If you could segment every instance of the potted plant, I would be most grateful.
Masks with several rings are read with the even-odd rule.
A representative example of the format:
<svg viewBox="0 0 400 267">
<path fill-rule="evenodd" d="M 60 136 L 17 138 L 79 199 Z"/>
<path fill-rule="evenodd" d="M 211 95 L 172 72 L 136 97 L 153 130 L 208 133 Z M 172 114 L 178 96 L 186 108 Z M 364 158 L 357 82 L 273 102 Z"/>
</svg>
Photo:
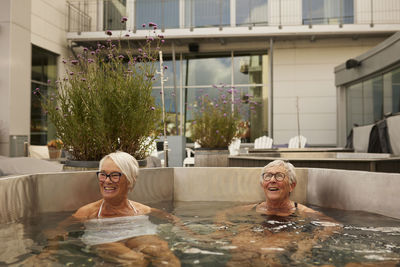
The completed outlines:
<svg viewBox="0 0 400 267">
<path fill-rule="evenodd" d="M 245 129 L 243 120 L 247 111 L 254 109 L 255 102 L 249 101 L 250 96 L 246 95 L 242 98 L 234 88 L 227 88 L 223 85 L 218 86 L 214 85 L 215 90 L 209 94 L 202 94 L 198 97 L 192 108 L 193 120 L 190 128 L 193 141 L 197 142 L 201 148 L 197 148 L 195 154 L 195 166 L 228 166 L 228 156 L 229 154 L 228 147 L 234 139 L 240 137 Z M 248 103 L 249 107 L 243 105 Z"/>
<path fill-rule="evenodd" d="M 61 154 L 63 146 L 63 142 L 59 139 L 51 139 L 47 144 L 48 149 L 49 153 L 49 158 L 52 159 L 59 159 L 61 156 Z"/>
<path fill-rule="evenodd" d="M 155 99 L 151 94 L 156 75 L 158 52 L 163 41 L 162 36 L 153 37 L 148 36 L 147 41 L 141 48 L 131 49 L 127 40 L 123 43 L 123 38 L 119 37 L 113 40 L 111 31 L 107 31 L 108 40 L 93 47 L 85 47 L 74 59 L 62 60 L 66 68 L 65 76 L 57 81 L 58 88 L 57 92 L 44 97 L 43 105 L 51 121 L 55 126 L 58 138 L 62 140 L 73 160 L 95 162 L 99 161 L 104 155 L 117 150 L 121 150 L 129 153 L 139 160 L 145 159 L 153 140 L 157 137 L 161 124 L 161 111 L 155 104 Z M 120 21 L 126 23 L 126 18 Z"/>
</svg>

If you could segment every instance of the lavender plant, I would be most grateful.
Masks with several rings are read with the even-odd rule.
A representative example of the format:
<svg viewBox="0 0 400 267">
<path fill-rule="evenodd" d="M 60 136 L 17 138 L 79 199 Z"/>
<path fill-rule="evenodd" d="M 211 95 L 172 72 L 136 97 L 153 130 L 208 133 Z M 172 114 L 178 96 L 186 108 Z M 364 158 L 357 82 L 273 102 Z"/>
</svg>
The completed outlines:
<svg viewBox="0 0 400 267">
<path fill-rule="evenodd" d="M 115 42 L 108 40 L 104 43 L 98 43 L 96 47 L 83 48 L 83 52 L 73 59 L 63 61 L 66 66 L 66 76 L 58 81 L 58 93 L 44 97 L 43 105 L 51 121 L 55 126 L 58 137 L 76 160 L 100 160 L 104 155 L 117 150 L 122 150 L 131 154 L 137 159 L 144 159 L 147 155 L 150 146 L 159 133 L 161 124 L 161 111 L 155 104 L 155 100 L 151 93 L 156 74 L 158 52 L 163 41 L 163 36 L 153 37 L 149 36 L 144 46 L 137 49 L 128 48 L 123 51 L 121 43 L 121 37 Z M 123 18 L 120 22 L 125 23 L 127 18 Z M 156 25 L 152 23 L 151 27 L 156 29 Z M 105 33 L 111 36 L 111 31 Z"/>
<path fill-rule="evenodd" d="M 249 100 L 250 96 L 247 94 L 243 100 L 238 94 L 236 90 L 232 88 L 225 88 L 224 85 L 216 86 L 212 86 L 217 89 L 217 96 L 213 97 L 208 94 L 206 94 L 199 96 L 193 106 L 193 112 L 194 120 L 191 125 L 192 139 L 200 144 L 201 147 L 206 148 L 221 148 L 226 149 L 231 143 L 233 138 L 240 136 L 244 130 L 242 121 L 245 116 L 244 113 L 248 111 L 244 104 L 247 103 L 250 105 L 250 110 L 254 109 L 255 102 Z"/>
</svg>

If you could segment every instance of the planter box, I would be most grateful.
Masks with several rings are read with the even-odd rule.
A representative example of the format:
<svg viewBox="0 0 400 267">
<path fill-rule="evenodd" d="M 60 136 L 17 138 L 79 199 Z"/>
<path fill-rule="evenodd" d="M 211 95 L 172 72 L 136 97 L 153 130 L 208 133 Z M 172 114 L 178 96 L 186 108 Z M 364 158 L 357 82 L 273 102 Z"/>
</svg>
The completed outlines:
<svg viewBox="0 0 400 267">
<path fill-rule="evenodd" d="M 195 152 L 195 167 L 228 167 L 228 162 L 229 150 L 227 149 L 206 149 L 202 148 L 200 149 L 196 149 Z"/>
</svg>

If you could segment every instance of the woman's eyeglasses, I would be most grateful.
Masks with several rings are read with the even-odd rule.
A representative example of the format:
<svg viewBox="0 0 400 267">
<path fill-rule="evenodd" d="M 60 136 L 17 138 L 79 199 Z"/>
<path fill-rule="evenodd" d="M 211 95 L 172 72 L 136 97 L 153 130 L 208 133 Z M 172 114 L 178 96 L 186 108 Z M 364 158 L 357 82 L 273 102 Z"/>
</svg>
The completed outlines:
<svg viewBox="0 0 400 267">
<path fill-rule="evenodd" d="M 270 181 L 274 176 L 277 181 L 283 181 L 286 175 L 287 174 L 285 174 L 281 172 L 274 173 L 268 172 L 264 173 L 261 176 L 264 181 Z"/>
<path fill-rule="evenodd" d="M 109 174 L 107 174 L 103 172 L 97 171 L 99 172 L 96 172 L 98 180 L 101 182 L 107 181 L 106 180 L 107 178 L 111 178 L 109 179 L 114 183 L 118 183 L 120 180 L 121 175 L 122 177 L 122 173 L 118 172 L 112 172 Z"/>
</svg>

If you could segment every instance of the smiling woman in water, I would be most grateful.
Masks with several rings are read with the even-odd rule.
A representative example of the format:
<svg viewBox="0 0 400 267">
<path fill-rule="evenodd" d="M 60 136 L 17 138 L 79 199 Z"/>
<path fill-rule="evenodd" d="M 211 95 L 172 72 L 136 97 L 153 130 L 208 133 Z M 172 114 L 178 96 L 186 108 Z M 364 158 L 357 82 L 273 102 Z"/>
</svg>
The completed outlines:
<svg viewBox="0 0 400 267">
<path fill-rule="evenodd" d="M 262 168 L 259 182 L 265 196 L 265 201 L 254 204 L 239 206 L 226 210 L 217 214 L 216 221 L 219 230 L 213 234 L 215 238 L 229 240 L 232 246 L 232 257 L 227 266 L 276 266 L 297 264 L 298 259 L 304 258 L 311 253 L 313 246 L 340 230 L 340 226 L 331 218 L 319 212 L 291 200 L 290 196 L 297 184 L 295 169 L 292 164 L 281 160 L 275 160 Z"/>
<path fill-rule="evenodd" d="M 32 266 L 43 265 L 45 261 L 54 261 L 53 255 L 57 254 L 59 249 L 59 240 L 65 240 L 69 234 L 66 230 L 68 226 L 77 222 L 83 223 L 84 230 L 80 240 L 92 251 L 108 262 L 132 266 L 158 266 L 167 264 L 169 266 L 180 266 L 180 261 L 168 247 L 168 243 L 157 236 L 157 225 L 152 222 L 149 216 L 154 216 L 167 222 L 179 223 L 176 217 L 165 212 L 128 199 L 128 192 L 134 188 L 139 171 L 139 167 L 135 158 L 126 152 L 118 151 L 107 155 L 100 161 L 99 170 L 96 174 L 101 195 L 101 199 L 80 208 L 69 218 L 59 224 L 57 228 L 46 233 L 48 240 L 48 245 L 44 251 L 36 257 L 28 259 L 25 265 Z"/>
</svg>

